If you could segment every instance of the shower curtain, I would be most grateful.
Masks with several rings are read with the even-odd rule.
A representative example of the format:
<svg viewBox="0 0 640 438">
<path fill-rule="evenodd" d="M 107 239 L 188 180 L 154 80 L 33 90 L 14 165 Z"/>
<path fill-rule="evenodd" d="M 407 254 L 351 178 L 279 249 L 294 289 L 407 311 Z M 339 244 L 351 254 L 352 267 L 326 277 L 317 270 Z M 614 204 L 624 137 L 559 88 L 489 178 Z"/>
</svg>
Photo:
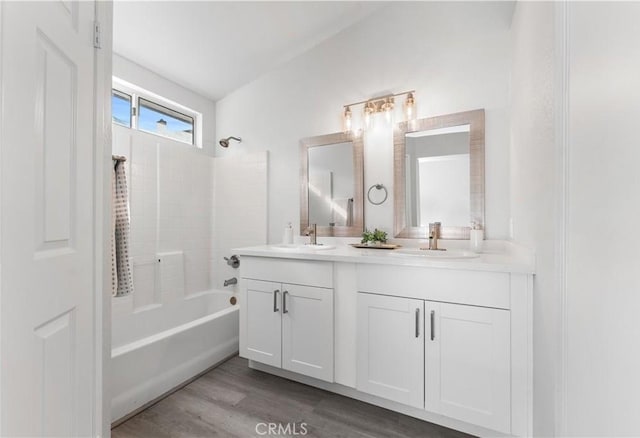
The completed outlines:
<svg viewBox="0 0 640 438">
<path fill-rule="evenodd" d="M 124 160 L 116 159 L 114 164 L 114 168 L 112 178 L 113 215 L 112 226 L 114 227 L 112 235 L 112 294 L 115 296 L 124 296 L 133 293 L 133 283 L 129 252 L 129 243 L 130 225 L 127 184 L 125 171 Z"/>
</svg>

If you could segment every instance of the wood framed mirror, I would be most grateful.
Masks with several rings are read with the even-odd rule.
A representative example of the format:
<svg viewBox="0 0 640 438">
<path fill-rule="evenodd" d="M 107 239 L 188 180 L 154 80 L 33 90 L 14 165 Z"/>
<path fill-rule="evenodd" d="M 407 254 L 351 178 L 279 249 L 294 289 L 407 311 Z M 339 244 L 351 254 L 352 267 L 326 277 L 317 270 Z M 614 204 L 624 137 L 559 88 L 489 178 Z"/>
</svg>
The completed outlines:
<svg viewBox="0 0 640 438">
<path fill-rule="evenodd" d="M 305 138 L 300 141 L 301 164 L 300 169 L 300 233 L 303 234 L 310 224 L 316 224 L 317 236 L 355 237 L 361 236 L 364 224 L 363 211 L 363 143 L 362 136 L 356 136 L 350 133 L 336 133 Z"/>
<path fill-rule="evenodd" d="M 394 236 L 400 238 L 428 238 L 429 222 L 442 222 L 441 239 L 469 239 L 470 224 L 474 222 L 481 227 L 485 228 L 485 124 L 484 109 L 476 110 L 398 123 L 394 135 Z"/>
</svg>

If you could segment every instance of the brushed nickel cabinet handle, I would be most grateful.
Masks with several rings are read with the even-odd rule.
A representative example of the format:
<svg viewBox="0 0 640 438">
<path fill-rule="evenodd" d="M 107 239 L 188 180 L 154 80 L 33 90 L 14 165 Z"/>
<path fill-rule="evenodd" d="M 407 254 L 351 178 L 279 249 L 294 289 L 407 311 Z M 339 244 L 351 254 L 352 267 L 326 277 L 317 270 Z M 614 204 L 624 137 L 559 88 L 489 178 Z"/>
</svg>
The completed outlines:
<svg viewBox="0 0 640 438">
<path fill-rule="evenodd" d="M 430 327 L 431 333 L 430 337 L 432 341 L 435 339 L 435 311 L 432 310 L 430 313 Z"/>
<path fill-rule="evenodd" d="M 278 295 L 280 291 L 278 290 L 274 290 L 273 295 L 273 312 L 278 312 L 279 310 L 277 303 L 278 301 Z"/>
<path fill-rule="evenodd" d="M 420 309 L 418 308 L 416 308 L 415 313 L 415 337 L 418 338 L 420 334 L 419 324 L 420 320 Z"/>
<path fill-rule="evenodd" d="M 284 291 L 283 294 L 283 309 L 282 313 L 284 314 L 288 313 L 287 304 L 286 298 L 289 293 L 288 291 Z"/>
</svg>

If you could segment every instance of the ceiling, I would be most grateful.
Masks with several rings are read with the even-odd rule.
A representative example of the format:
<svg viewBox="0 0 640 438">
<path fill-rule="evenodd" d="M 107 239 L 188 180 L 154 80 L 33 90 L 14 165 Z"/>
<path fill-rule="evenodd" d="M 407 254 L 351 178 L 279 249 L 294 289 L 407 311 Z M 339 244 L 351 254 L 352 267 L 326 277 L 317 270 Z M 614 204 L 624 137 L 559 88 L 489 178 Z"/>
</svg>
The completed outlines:
<svg viewBox="0 0 640 438">
<path fill-rule="evenodd" d="M 114 6 L 114 52 L 215 101 L 309 49 L 353 24 L 384 4 L 370 2 L 220 2 L 153 1 L 115 1 Z"/>
</svg>

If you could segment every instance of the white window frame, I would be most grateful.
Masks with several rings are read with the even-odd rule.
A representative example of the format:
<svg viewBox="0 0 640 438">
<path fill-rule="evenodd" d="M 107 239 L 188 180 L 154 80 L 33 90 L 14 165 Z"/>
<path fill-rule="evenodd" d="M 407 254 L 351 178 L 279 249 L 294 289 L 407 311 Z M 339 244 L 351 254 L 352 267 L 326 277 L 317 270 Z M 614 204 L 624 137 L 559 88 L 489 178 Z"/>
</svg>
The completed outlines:
<svg viewBox="0 0 640 438">
<path fill-rule="evenodd" d="M 192 109 L 128 82 L 114 76 L 112 83 L 112 89 L 131 96 L 132 113 L 131 116 L 131 129 L 148 134 L 175 141 L 180 143 L 202 149 L 202 127 L 203 119 L 202 114 Z M 143 99 L 189 117 L 193 119 L 193 143 L 179 140 L 174 138 L 143 130 L 139 130 L 138 126 L 139 104 L 139 98 Z M 128 127 L 118 124 L 115 125 L 126 128 Z"/>
</svg>

